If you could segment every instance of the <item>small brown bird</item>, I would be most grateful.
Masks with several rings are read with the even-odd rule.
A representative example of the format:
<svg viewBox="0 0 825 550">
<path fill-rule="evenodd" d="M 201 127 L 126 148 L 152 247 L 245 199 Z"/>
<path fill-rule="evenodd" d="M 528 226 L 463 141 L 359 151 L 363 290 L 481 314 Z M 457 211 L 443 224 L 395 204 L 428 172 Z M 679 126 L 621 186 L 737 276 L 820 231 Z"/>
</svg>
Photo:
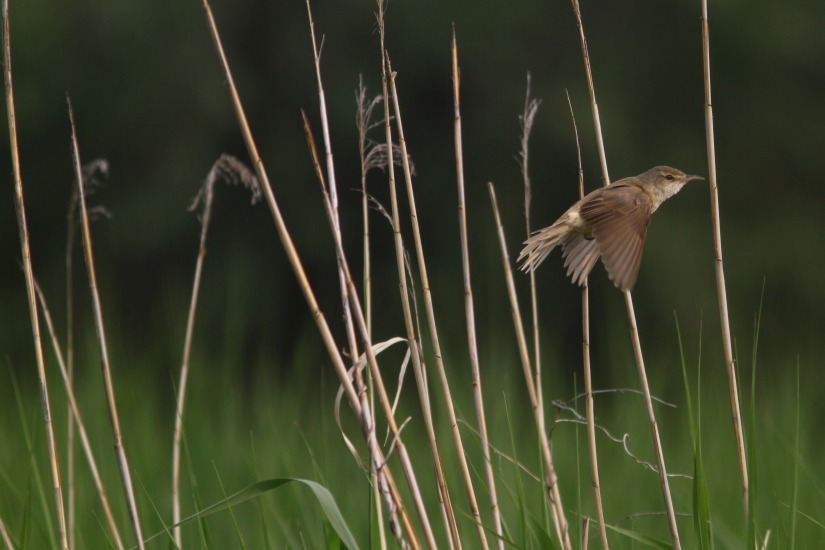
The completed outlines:
<svg viewBox="0 0 825 550">
<path fill-rule="evenodd" d="M 624 291 L 631 290 L 637 278 L 647 229 L 652 213 L 666 200 L 678 192 L 686 183 L 705 178 L 686 174 L 677 169 L 666 166 L 657 166 L 637 176 L 625 178 L 591 192 L 568 209 L 553 225 L 538 231 L 527 240 L 519 257 L 524 271 L 534 271 L 558 243 L 562 246 L 567 274 L 573 281 L 581 286 L 600 256 L 610 278 L 616 287 Z"/>
</svg>

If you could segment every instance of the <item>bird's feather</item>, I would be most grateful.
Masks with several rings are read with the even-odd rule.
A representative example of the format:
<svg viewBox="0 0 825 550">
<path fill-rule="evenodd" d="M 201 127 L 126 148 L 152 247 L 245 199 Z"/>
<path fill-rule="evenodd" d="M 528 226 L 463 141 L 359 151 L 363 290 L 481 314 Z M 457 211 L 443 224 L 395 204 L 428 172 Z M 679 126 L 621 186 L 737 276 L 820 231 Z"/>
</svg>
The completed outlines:
<svg viewBox="0 0 825 550">
<path fill-rule="evenodd" d="M 600 256 L 600 252 L 598 244 L 596 240 L 592 238 L 588 239 L 580 234 L 575 234 L 564 240 L 562 244 L 563 250 L 564 264 L 567 274 L 575 284 L 582 285 Z"/>
<path fill-rule="evenodd" d="M 581 204 L 580 213 L 583 219 L 590 225 L 601 256 L 610 278 L 619 289 L 630 290 L 634 285 L 638 275 L 647 228 L 651 213 L 649 199 L 640 187 L 623 183 L 619 181 L 604 189 L 602 193 L 588 195 Z"/>
</svg>

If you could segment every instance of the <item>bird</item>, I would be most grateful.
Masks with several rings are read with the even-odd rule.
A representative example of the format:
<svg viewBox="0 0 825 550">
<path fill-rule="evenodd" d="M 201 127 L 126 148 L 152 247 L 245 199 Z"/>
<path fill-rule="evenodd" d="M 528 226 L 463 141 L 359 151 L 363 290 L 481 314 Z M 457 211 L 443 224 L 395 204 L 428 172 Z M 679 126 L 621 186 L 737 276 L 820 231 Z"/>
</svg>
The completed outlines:
<svg viewBox="0 0 825 550">
<path fill-rule="evenodd" d="M 663 202 L 680 191 L 687 182 L 705 180 L 701 176 L 690 175 L 669 166 L 656 166 L 637 176 L 624 178 L 593 191 L 574 204 L 551 225 L 536 232 L 526 240 L 518 259 L 524 272 L 533 272 L 557 245 L 561 245 L 567 276 L 575 283 L 581 286 L 599 258 L 601 258 L 610 279 L 619 290 L 631 291 L 638 276 L 647 229 L 651 216 Z"/>
</svg>

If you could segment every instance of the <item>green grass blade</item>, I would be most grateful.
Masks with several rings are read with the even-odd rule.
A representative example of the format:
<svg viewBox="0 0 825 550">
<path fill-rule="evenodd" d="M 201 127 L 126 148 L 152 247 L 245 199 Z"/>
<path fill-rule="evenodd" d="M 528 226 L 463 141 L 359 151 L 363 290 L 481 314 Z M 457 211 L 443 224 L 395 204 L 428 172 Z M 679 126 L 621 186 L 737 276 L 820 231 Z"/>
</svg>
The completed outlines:
<svg viewBox="0 0 825 550">
<path fill-rule="evenodd" d="M 674 317 L 686 398 L 686 406 L 689 420 L 691 437 L 693 448 L 694 473 L 692 485 L 694 533 L 700 549 L 706 549 L 713 548 L 710 518 L 710 510 L 707 483 L 704 472 L 701 437 L 701 352 L 702 346 L 701 329 L 702 325 L 700 321 L 699 352 L 699 360 L 697 366 L 697 389 L 696 408 L 695 413 L 692 402 L 692 393 L 689 380 L 680 328 L 677 315 L 674 310 Z"/>
<path fill-rule="evenodd" d="M 659 539 L 630 530 L 608 524 L 606 524 L 606 528 L 616 533 L 649 547 L 662 549 L 663 550 L 670 550 L 673 548 L 670 542 Z"/>
<path fill-rule="evenodd" d="M 26 421 L 26 414 L 24 408 L 23 399 L 19 389 L 16 377 L 12 371 L 11 377 L 21 428 L 25 441 L 32 477 L 42 512 L 42 517 L 45 518 L 45 525 L 50 545 L 53 548 L 58 546 L 57 540 L 54 529 L 50 504 L 46 494 L 35 455 L 34 442 L 29 425 Z M 36 419 L 33 422 L 36 427 L 41 425 Z M 29 522 L 33 518 L 30 513 Z M 42 417 L 43 415 L 34 415 Z"/>
<path fill-rule="evenodd" d="M 796 415 L 795 438 L 793 469 L 793 484 L 791 504 L 790 548 L 796 548 L 796 530 L 798 507 L 798 483 L 799 479 L 800 447 L 800 368 L 799 359 L 797 356 L 796 373 Z"/>
<path fill-rule="evenodd" d="M 558 547 L 556 539 L 546 528 L 546 526 L 532 518 L 530 518 L 530 525 L 533 538 L 537 540 L 540 548 L 543 549 L 557 549 Z"/>
<path fill-rule="evenodd" d="M 257 482 L 221 500 L 182 520 L 176 525 L 184 525 L 197 520 L 199 521 L 213 514 L 229 509 L 247 501 L 258 498 L 271 491 L 291 482 L 296 482 L 307 487 L 313 492 L 332 527 L 347 547 L 351 550 L 357 550 L 359 547 L 349 529 L 331 493 L 324 487 L 314 481 L 296 478 L 275 478 Z M 166 533 L 166 531 L 162 531 L 146 539 L 146 543 Z"/>
<path fill-rule="evenodd" d="M 237 537 L 241 548 L 245 550 L 246 548 L 243 536 L 234 511 L 232 505 L 228 506 L 229 513 L 231 517 L 235 531 Z M 214 462 L 213 463 L 213 469 L 215 470 L 215 474 L 222 493 L 224 495 L 224 499 L 228 498 L 219 472 Z"/>
<path fill-rule="evenodd" d="M 524 485 L 521 470 L 518 466 L 514 466 L 514 471 L 517 496 L 517 505 L 522 541 L 527 541 L 527 504 Z M 517 465 L 519 462 L 518 450 L 514 436 L 513 424 L 509 405 L 509 401 L 505 394 L 504 399 L 504 403 L 511 448 L 512 457 Z"/>
<path fill-rule="evenodd" d="M 752 353 L 751 383 L 749 432 L 747 440 L 747 452 L 749 483 L 748 522 L 746 529 L 747 537 L 745 543 L 747 547 L 758 543 L 758 491 L 757 458 L 756 417 L 756 379 L 758 343 L 760 332 L 765 290 L 765 279 L 763 283 L 758 312 L 754 324 L 754 333 Z"/>
</svg>

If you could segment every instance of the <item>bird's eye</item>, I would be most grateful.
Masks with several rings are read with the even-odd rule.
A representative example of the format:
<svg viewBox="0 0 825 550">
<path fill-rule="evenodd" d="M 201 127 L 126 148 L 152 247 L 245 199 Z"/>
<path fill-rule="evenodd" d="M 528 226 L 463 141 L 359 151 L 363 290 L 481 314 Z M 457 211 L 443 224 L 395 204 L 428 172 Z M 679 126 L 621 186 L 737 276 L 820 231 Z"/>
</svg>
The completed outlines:
<svg viewBox="0 0 825 550">
<path fill-rule="evenodd" d="M 670 181 L 674 180 L 674 176 L 670 174 L 669 174 L 665 176 L 668 181 Z"/>
</svg>

